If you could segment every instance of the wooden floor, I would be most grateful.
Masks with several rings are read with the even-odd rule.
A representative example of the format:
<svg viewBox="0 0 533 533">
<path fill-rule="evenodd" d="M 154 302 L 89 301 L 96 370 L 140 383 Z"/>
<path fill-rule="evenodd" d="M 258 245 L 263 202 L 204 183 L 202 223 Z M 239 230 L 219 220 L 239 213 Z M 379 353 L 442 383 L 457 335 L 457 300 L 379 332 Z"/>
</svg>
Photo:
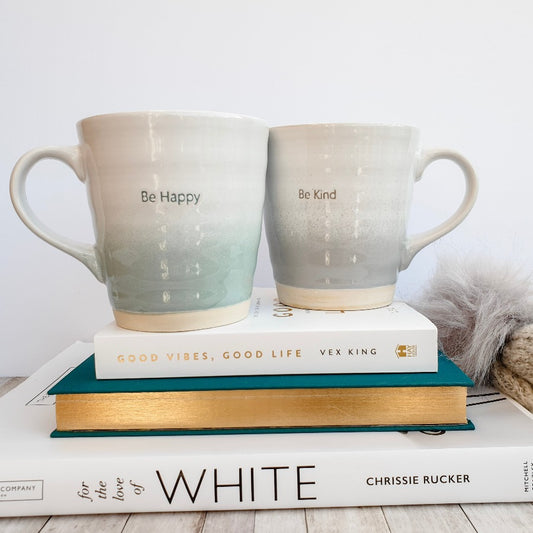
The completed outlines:
<svg viewBox="0 0 533 533">
<path fill-rule="evenodd" d="M 256 511 L 198 512 L 133 514 L 0 518 L 0 533 L 145 533 L 216 533 L 305 533 L 347 533 L 351 532 L 372 533 L 402 533 L 415 532 L 443 533 L 447 532 L 512 533 L 524 532 L 533 533 L 533 503 L 512 504 L 474 504 L 452 505 L 396 506 L 357 508 Z M 21 382 L 23 378 L 0 378 L 0 396 Z"/>
</svg>

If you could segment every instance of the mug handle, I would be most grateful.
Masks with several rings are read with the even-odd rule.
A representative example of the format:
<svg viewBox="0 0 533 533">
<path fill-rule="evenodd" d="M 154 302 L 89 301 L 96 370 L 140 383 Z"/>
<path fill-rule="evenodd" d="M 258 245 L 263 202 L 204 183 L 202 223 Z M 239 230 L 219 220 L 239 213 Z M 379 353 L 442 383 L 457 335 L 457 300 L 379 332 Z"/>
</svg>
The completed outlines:
<svg viewBox="0 0 533 533">
<path fill-rule="evenodd" d="M 457 164 L 463 172 L 466 186 L 465 193 L 462 202 L 456 211 L 446 220 L 434 228 L 414 235 L 407 239 L 402 258 L 400 270 L 403 270 L 407 268 L 415 255 L 423 248 L 452 230 L 462 222 L 471 210 L 475 202 L 478 191 L 478 180 L 472 166 L 467 159 L 460 154 L 454 151 L 445 149 L 432 149 L 423 151 L 418 163 L 415 181 L 419 181 L 422 177 L 424 170 L 433 162 L 440 159 L 445 159 L 450 160 Z"/>
<path fill-rule="evenodd" d="M 37 148 L 26 153 L 18 160 L 11 174 L 10 187 L 11 200 L 18 215 L 27 227 L 36 235 L 51 245 L 81 261 L 95 276 L 99 281 L 104 282 L 103 270 L 97 256 L 95 245 L 78 242 L 58 234 L 41 222 L 29 205 L 26 192 L 26 183 L 28 174 L 32 167 L 41 159 L 56 159 L 68 165 L 75 173 L 81 182 L 85 181 L 80 146 L 62 147 L 50 147 Z"/>
</svg>

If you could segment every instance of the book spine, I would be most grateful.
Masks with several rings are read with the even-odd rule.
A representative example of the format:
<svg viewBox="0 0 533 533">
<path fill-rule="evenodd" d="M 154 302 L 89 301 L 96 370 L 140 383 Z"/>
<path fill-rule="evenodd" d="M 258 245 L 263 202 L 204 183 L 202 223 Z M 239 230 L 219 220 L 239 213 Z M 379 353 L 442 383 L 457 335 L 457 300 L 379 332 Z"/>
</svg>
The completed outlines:
<svg viewBox="0 0 533 533">
<path fill-rule="evenodd" d="M 302 332 L 242 333 L 230 335 L 211 332 L 204 336 L 183 334 L 179 337 L 173 334 L 157 335 L 95 336 L 95 366 L 97 379 L 224 375 L 334 373 L 381 373 L 436 372 L 438 355 L 436 329 L 423 330 L 349 331 L 328 332 L 320 331 Z"/>
<path fill-rule="evenodd" d="M 100 458 L 96 456 L 81 459 L 67 458 L 48 462 L 36 459 L 12 462 L 5 458 L 0 468 L 0 516 L 182 511 L 268 509 L 387 505 L 533 501 L 533 446 L 509 449 L 427 450 L 357 452 L 334 452 L 322 451 L 299 453 L 295 450 L 286 453 L 272 454 L 261 453 L 245 456 L 241 454 L 169 456 Z"/>
</svg>

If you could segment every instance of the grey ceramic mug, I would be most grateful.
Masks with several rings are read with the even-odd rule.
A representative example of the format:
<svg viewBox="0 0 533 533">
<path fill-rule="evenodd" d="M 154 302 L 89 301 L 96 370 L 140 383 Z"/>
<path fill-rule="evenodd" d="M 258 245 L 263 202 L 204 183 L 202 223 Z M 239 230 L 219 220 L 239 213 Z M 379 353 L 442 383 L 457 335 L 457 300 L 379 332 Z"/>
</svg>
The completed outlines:
<svg viewBox="0 0 533 533">
<path fill-rule="evenodd" d="M 365 309 L 389 305 L 393 299 L 398 272 L 406 268 L 416 253 L 457 226 L 467 216 L 475 201 L 478 186 L 476 176 L 469 162 L 458 153 L 450 150 L 421 150 L 419 130 L 409 126 L 361 124 L 313 124 L 270 128 L 265 211 L 266 232 L 279 299 L 287 305 L 313 309 Z M 462 203 L 451 217 L 435 228 L 419 235 L 407 236 L 406 230 L 414 182 L 420 179 L 426 166 L 438 159 L 448 159 L 456 163 L 464 173 L 466 189 Z"/>
<path fill-rule="evenodd" d="M 117 323 L 125 328 L 149 331 L 175 331 L 216 326 L 241 320 L 248 312 L 261 229 L 267 150 L 268 128 L 263 120 L 238 115 L 206 112 L 153 111 L 104 115 L 87 118 L 78 122 L 79 145 L 71 147 L 48 147 L 36 149 L 22 156 L 13 171 L 11 181 L 12 202 L 21 219 L 36 235 L 84 263 L 98 279 L 106 284 Z M 74 242 L 51 231 L 34 214 L 27 201 L 25 186 L 27 175 L 33 165 L 43 158 L 55 158 L 68 164 L 87 188 L 96 238 L 95 245 Z"/>
</svg>

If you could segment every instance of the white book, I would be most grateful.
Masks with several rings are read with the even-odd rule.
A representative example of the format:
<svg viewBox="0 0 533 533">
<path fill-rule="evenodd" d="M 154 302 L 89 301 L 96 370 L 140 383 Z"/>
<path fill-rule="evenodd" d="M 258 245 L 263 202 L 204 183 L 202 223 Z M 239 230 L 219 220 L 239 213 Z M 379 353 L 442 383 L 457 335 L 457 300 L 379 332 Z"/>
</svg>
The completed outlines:
<svg viewBox="0 0 533 533">
<path fill-rule="evenodd" d="M 219 510 L 228 510 L 484 502 L 508 502 L 533 501 L 533 416 L 511 400 L 493 391 L 473 393 L 469 400 L 468 415 L 476 426 L 475 430 L 440 433 L 404 432 L 319 433 L 315 434 L 280 434 L 114 437 L 88 437 L 53 439 L 48 436 L 55 426 L 54 397 L 47 395 L 49 387 L 93 352 L 91 344 L 77 343 L 62 353 L 0 400 L 0 516 Z"/>
<path fill-rule="evenodd" d="M 286 307 L 277 300 L 275 289 L 254 288 L 249 315 L 242 321 L 217 328 L 175 333 L 157 333 L 139 332 L 123 329 L 112 323 L 94 335 L 96 375 L 98 379 L 221 375 L 335 373 L 377 373 L 436 372 L 438 359 L 437 328 L 430 320 L 403 302 L 395 302 L 388 307 L 365 311 L 313 311 Z"/>
</svg>

